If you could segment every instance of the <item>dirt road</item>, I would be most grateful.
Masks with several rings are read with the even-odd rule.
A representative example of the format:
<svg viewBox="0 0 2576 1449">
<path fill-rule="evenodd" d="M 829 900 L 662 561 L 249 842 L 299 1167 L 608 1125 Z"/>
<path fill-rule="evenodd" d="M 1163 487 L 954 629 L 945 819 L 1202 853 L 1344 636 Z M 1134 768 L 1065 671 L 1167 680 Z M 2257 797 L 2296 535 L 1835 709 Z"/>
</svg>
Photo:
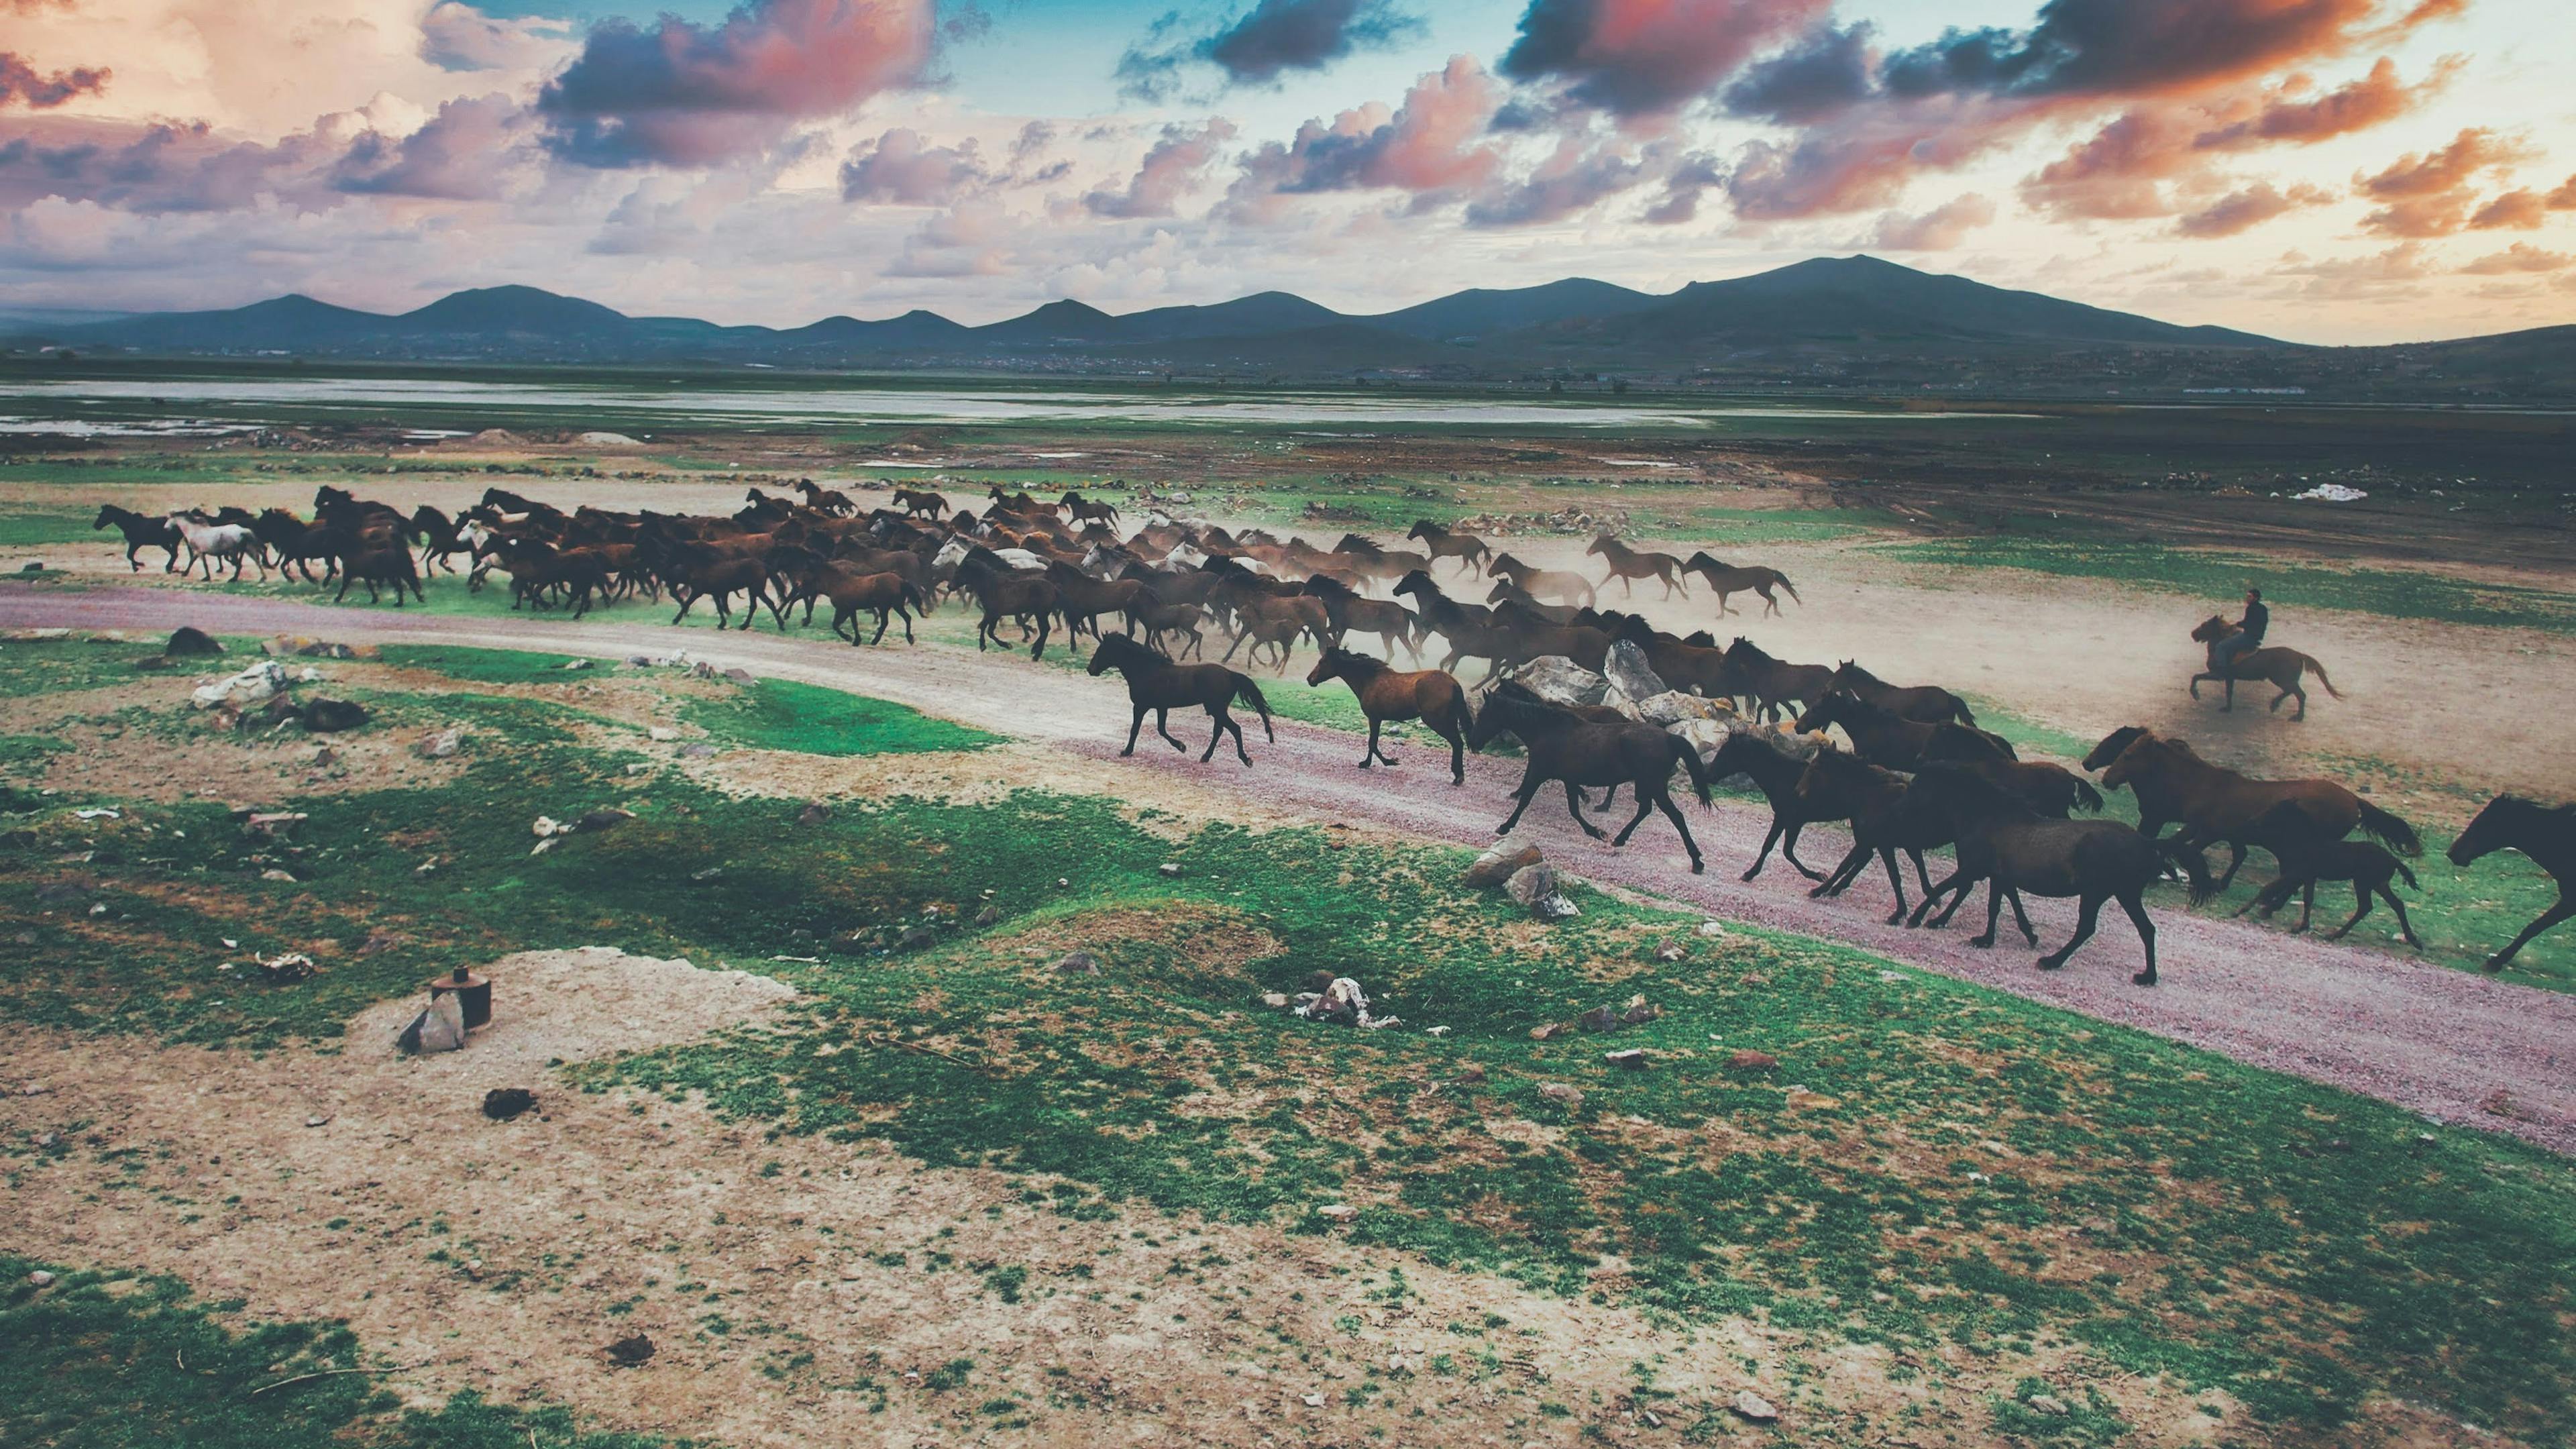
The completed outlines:
<svg viewBox="0 0 2576 1449">
<path fill-rule="evenodd" d="M 1533 807 L 1521 830 L 1572 873 L 1734 919 L 1849 942 L 1894 959 L 2392 1102 L 2445 1121 L 2511 1133 L 2576 1156 L 2576 998 L 2178 912 L 2158 913 L 2162 986 L 2131 987 L 2138 944 L 2116 916 L 2065 970 L 2043 974 L 2010 938 L 1990 952 L 1968 947 L 1966 930 L 1912 931 L 1879 923 L 1889 901 L 1875 874 L 1841 901 L 1810 902 L 1796 876 L 1776 866 L 1749 886 L 1733 879 L 1758 845 L 1768 818 L 1759 806 L 1723 801 L 1715 814 L 1690 812 L 1712 870 L 1694 878 L 1668 826 L 1658 818 L 1618 852 L 1581 837 L 1553 795 Z M 55 595 L 0 585 L 0 626 L 164 630 L 185 623 L 227 634 L 304 633 L 354 641 L 435 638 L 455 643 L 599 653 L 675 651 L 768 675 L 846 687 L 1099 760 L 1116 753 L 1128 718 L 1121 688 L 1022 659 L 930 647 L 860 651 L 806 637 L 671 630 L 652 623 L 469 619 L 333 609 L 292 601 L 118 587 Z M 1489 844 L 1519 770 L 1510 760 L 1475 761 L 1465 787 L 1452 787 L 1419 746 L 1401 770 L 1359 772 L 1355 737 L 1283 721 L 1276 745 L 1256 744 L 1253 770 L 1147 745 L 1124 769 L 1215 783 L 1267 808 L 1327 821 L 1365 822 L 1420 838 L 1468 846 Z M 2069 902 L 2031 902 L 2044 945 L 2062 940 L 2073 919 Z M 1812 863 L 1833 859 L 1845 837 L 1820 829 L 1804 849 Z M 1176 732 L 1197 740 L 1198 723 L 1175 722 Z"/>
</svg>

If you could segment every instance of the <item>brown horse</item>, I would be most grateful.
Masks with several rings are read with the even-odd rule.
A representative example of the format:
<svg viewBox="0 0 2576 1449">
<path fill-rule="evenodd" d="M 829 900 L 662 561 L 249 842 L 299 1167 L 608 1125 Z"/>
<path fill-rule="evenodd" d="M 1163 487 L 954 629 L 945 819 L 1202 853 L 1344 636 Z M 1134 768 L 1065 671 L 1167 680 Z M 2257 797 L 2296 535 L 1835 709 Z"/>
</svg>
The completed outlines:
<svg viewBox="0 0 2576 1449">
<path fill-rule="evenodd" d="M 1463 784 L 1465 737 L 1473 722 L 1463 690 L 1454 677 L 1441 670 L 1402 672 L 1375 658 L 1339 648 L 1327 649 L 1306 680 L 1310 687 L 1319 687 L 1337 677 L 1347 682 L 1369 721 L 1368 743 L 1359 768 L 1367 769 L 1376 761 L 1393 768 L 1397 763 L 1379 747 L 1383 723 L 1419 719 L 1450 744 L 1453 784 Z"/>
<path fill-rule="evenodd" d="M 1638 803 L 1636 814 L 1609 842 L 1622 847 L 1647 816 L 1659 807 L 1680 833 L 1695 874 L 1705 871 L 1704 859 L 1669 789 L 1674 763 L 1683 763 L 1702 805 L 1713 805 L 1706 770 L 1692 744 L 1653 726 L 1633 723 L 1595 724 L 1544 703 L 1524 686 L 1507 680 L 1487 694 L 1468 740 L 1478 750 L 1506 731 L 1520 739 L 1528 752 L 1525 774 L 1515 793 L 1516 806 L 1494 833 L 1505 836 L 1520 820 L 1541 786 L 1554 779 L 1563 785 L 1570 814 L 1587 836 L 1600 841 L 1606 834 L 1582 815 L 1581 786 L 1632 784 Z"/>
<path fill-rule="evenodd" d="M 1954 823 L 1957 870 L 1929 890 L 1910 920 L 1918 924 L 1943 894 L 1953 894 L 1952 903 L 1930 922 L 1936 928 L 1946 923 L 1981 880 L 1988 883 L 1988 919 L 1984 933 L 1969 940 L 1972 946 L 1991 947 L 2002 902 L 2009 899 L 2026 942 L 2038 943 L 2019 899 L 2023 893 L 2079 899 L 2079 921 L 2065 946 L 2038 959 L 2040 969 L 2057 969 L 2095 933 L 2101 906 L 2116 899 L 2140 935 L 2146 963 L 2131 979 L 2139 986 L 2156 985 L 2155 930 L 2143 904 L 2143 892 L 2160 878 L 2169 859 L 2182 867 L 2190 882 L 2190 900 L 2199 905 L 2215 891 L 2198 851 L 2172 842 L 2151 841 L 2114 822 L 2057 820 L 2038 815 L 1965 769 L 1936 763 L 1917 774 L 1906 794 Z"/>
<path fill-rule="evenodd" d="M 1845 660 L 1830 674 L 1829 687 L 1847 690 L 1866 701 L 1906 719 L 1928 723 L 1952 722 L 1973 727 L 1977 722 L 1965 700 L 1938 685 L 1898 686 L 1887 684 L 1851 660 Z"/>
<path fill-rule="evenodd" d="M 1990 732 L 1955 724 L 1929 724 L 1903 718 L 1842 689 L 1827 690 L 1796 722 L 1795 728 L 1804 734 L 1841 725 L 1862 758 L 1885 768 L 1911 771 L 1930 761 L 2013 760 L 2016 756 L 2010 743 Z"/>
<path fill-rule="evenodd" d="M 2282 702 L 2293 697 L 2299 701 L 2292 721 L 2304 721 L 2308 698 L 2301 682 L 2304 674 L 2312 671 L 2332 698 L 2342 698 L 2317 660 L 2301 652 L 2279 646 L 2257 648 L 2238 656 L 2222 674 L 2214 663 L 2217 647 L 2238 631 L 2221 616 L 2213 615 L 2194 629 L 2191 638 L 2206 645 L 2210 656 L 2204 672 L 2194 675 L 2189 682 L 2191 697 L 2198 700 L 2198 684 L 2204 681 L 2224 681 L 2226 697 L 2221 712 L 2233 711 L 2233 685 L 2239 681 L 2268 681 L 2279 691 L 2268 707 L 2275 713 Z"/>
<path fill-rule="evenodd" d="M 2357 827 L 2403 855 L 2420 855 L 2422 843 L 2411 825 L 2334 782 L 2321 779 L 2260 781 L 2204 760 L 2183 740 L 2162 738 L 2140 727 L 2126 727 L 2105 738 L 2084 758 L 2087 768 L 2101 768 L 2103 789 L 2131 788 L 2137 799 L 2140 833 L 2155 839 L 2166 823 L 2178 821 L 2185 827 L 2178 837 L 2200 848 L 2225 841 L 2233 854 L 2218 883 L 2223 891 L 2242 865 L 2255 823 L 2283 800 L 2299 805 L 2327 838 L 2342 839 Z"/>
<path fill-rule="evenodd" d="M 2403 940 L 2421 950 L 2402 901 L 2393 892 L 2392 881 L 2401 875 L 2410 889 L 2421 889 L 2412 871 L 2389 851 L 2372 842 L 2322 838 L 2301 808 L 2286 802 L 2273 807 L 2254 827 L 2254 836 L 2282 863 L 2279 877 L 2233 913 L 2238 917 L 2259 906 L 2261 916 L 2267 920 L 2294 894 L 2302 895 L 2301 918 L 2291 933 L 2305 932 L 2311 923 L 2316 887 L 2321 879 L 2348 881 L 2354 887 L 2357 909 L 2343 924 L 2322 938 L 2331 941 L 2342 939 L 2372 908 L 2374 894 L 2386 900 L 2399 919 Z"/>
<path fill-rule="evenodd" d="M 872 611 L 876 617 L 876 631 L 869 644 L 881 643 L 892 616 L 901 617 L 907 645 L 914 643 L 912 610 L 928 611 L 926 600 L 919 586 L 897 573 L 856 574 L 834 569 L 817 575 L 814 589 L 833 604 L 832 631 L 839 636 L 848 625 L 847 637 L 854 647 L 860 643 L 856 618 L 861 611 Z"/>
<path fill-rule="evenodd" d="M 948 500 L 942 495 L 931 491 L 899 487 L 891 491 L 891 502 L 906 510 L 907 516 L 936 518 L 945 514 L 949 506 Z"/>
<path fill-rule="evenodd" d="M 1702 551 L 1695 551 L 1683 565 L 1684 571 L 1698 573 L 1717 595 L 1721 614 L 1739 613 L 1726 605 L 1731 593 L 1749 590 L 1755 592 L 1764 600 L 1766 616 L 1782 612 L 1773 593 L 1775 587 L 1787 591 L 1793 601 L 1804 603 L 1784 573 L 1766 566 L 1731 566 Z"/>
<path fill-rule="evenodd" d="M 1773 821 L 1755 861 L 1740 878 L 1748 882 L 1760 874 L 1776 843 L 1785 861 L 1810 881 L 1823 881 L 1824 875 L 1799 861 L 1793 851 L 1806 824 L 1848 818 L 1834 802 L 1802 796 L 1798 787 L 1807 766 L 1749 731 L 1732 732 L 1707 763 L 1711 778 L 1723 780 L 1740 773 L 1752 779 L 1771 807 Z"/>
<path fill-rule="evenodd" d="M 1822 698 L 1829 688 L 1833 671 L 1819 665 L 1796 665 L 1773 658 L 1740 635 L 1724 653 L 1738 688 L 1750 699 L 1758 716 L 1766 723 L 1776 721 L 1785 705 L 1794 704 L 1805 707 Z"/>
<path fill-rule="evenodd" d="M 1632 595 L 1634 580 L 1648 578 L 1659 579 L 1664 585 L 1664 598 L 1673 598 L 1677 587 L 1686 595 L 1687 589 L 1678 580 L 1683 561 L 1673 555 L 1632 549 L 1612 535 L 1602 534 L 1586 548 L 1586 554 L 1603 557 L 1609 570 L 1601 585 L 1605 588 L 1612 579 L 1622 583 L 1623 597 Z"/>
<path fill-rule="evenodd" d="M 1423 542 L 1432 560 L 1455 558 L 1463 564 L 1470 576 L 1482 575 L 1484 562 L 1493 554 L 1490 546 L 1474 535 L 1453 532 L 1430 520 L 1417 520 L 1407 534 L 1408 540 Z"/>
<path fill-rule="evenodd" d="M 2528 942 L 2552 927 L 2576 915 L 2576 899 L 2568 894 L 2569 882 L 2576 879 L 2576 805 L 2547 806 L 2510 794 L 2496 796 L 2455 840 L 2448 853 L 2450 861 L 2464 867 L 2494 851 L 2517 848 L 2554 878 L 2561 892 L 2559 900 L 2485 963 L 2487 971 L 2501 970 Z"/>
<path fill-rule="evenodd" d="M 1811 897 L 1835 896 L 1852 885 L 1874 854 L 1883 864 L 1897 903 L 1886 924 L 1894 925 L 1906 919 L 1907 906 L 1896 858 L 1899 850 L 1911 857 L 1919 883 L 1928 895 L 1931 889 L 1924 852 L 1952 843 L 1957 826 L 1947 811 L 1927 808 L 1925 800 L 1912 795 L 1905 776 L 1837 750 L 1826 750 L 1809 763 L 1798 784 L 1798 794 L 1811 808 L 1835 812 L 1822 818 L 1850 818 L 1854 843 L 1844 858 L 1809 893 Z"/>
<path fill-rule="evenodd" d="M 1237 700 L 1254 708 L 1264 723 L 1266 738 L 1275 743 L 1275 730 L 1265 701 L 1253 679 L 1219 665 L 1177 663 L 1124 634 L 1111 634 L 1099 640 L 1086 671 L 1095 677 L 1115 667 L 1126 680 L 1133 710 L 1130 734 L 1121 755 L 1133 756 L 1144 716 L 1150 711 L 1156 716 L 1158 734 L 1177 750 L 1186 752 L 1186 745 L 1168 733 L 1168 710 L 1196 705 L 1205 709 L 1213 722 L 1211 739 L 1200 763 L 1210 761 L 1216 748 L 1231 731 L 1241 763 L 1251 766 L 1242 726 L 1231 717 L 1230 708 Z"/>
<path fill-rule="evenodd" d="M 1508 580 L 1518 589 L 1538 597 L 1552 597 L 1561 603 L 1593 606 L 1596 602 L 1595 588 L 1589 580 L 1571 572 L 1546 570 L 1516 559 L 1513 555 L 1506 553 L 1493 556 L 1487 569 L 1491 576 Z"/>
</svg>

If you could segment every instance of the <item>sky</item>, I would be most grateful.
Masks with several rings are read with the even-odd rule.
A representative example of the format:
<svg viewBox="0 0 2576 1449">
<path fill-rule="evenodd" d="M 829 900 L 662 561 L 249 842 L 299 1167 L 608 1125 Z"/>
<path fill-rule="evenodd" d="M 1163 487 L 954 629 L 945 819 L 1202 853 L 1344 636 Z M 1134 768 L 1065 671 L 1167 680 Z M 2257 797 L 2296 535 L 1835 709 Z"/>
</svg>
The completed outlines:
<svg viewBox="0 0 2576 1449">
<path fill-rule="evenodd" d="M 1183 0 L 137 0 L 0 0 L 0 308 L 201 309 L 299 292 L 349 306 L 402 311 L 459 288 L 519 282 L 591 298 L 629 312 L 778 325 L 926 308 L 981 323 L 1068 296 L 1116 312 L 1284 289 L 1351 313 L 1389 310 L 1451 291 L 1589 276 L 1653 291 L 1851 252 L 2161 317 L 2326 343 L 2383 343 L 2576 322 L 2576 97 L 2559 76 L 2576 50 L 2576 6 L 2559 0 Z"/>
</svg>

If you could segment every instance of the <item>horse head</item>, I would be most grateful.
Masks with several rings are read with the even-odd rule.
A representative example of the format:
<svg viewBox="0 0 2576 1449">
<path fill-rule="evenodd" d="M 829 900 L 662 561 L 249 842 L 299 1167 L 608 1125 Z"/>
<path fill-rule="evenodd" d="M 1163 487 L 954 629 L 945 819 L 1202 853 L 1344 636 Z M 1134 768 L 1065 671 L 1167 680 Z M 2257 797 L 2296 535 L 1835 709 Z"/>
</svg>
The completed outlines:
<svg viewBox="0 0 2576 1449">
<path fill-rule="evenodd" d="M 1607 534 L 1595 537 L 1587 546 L 1585 550 L 1586 555 L 1605 555 L 1608 548 L 1615 541 Z"/>
<path fill-rule="evenodd" d="M 1410 595 L 1416 597 L 1426 604 L 1433 598 L 1439 597 L 1439 589 L 1424 570 L 1414 569 L 1409 571 L 1394 585 L 1392 592 L 1397 595 Z"/>
<path fill-rule="evenodd" d="M 2576 819 L 2576 811 L 2565 809 L 2555 811 L 2527 798 L 2501 793 L 2489 802 L 2455 840 L 2447 855 L 2455 865 L 2465 866 L 2493 852 L 2523 843 L 2532 833 L 2532 828 L 2554 814 Z"/>
<path fill-rule="evenodd" d="M 2116 789 L 2154 774 L 2172 758 L 2174 744 L 2144 731 L 2123 748 L 2102 771 L 2102 784 L 2105 789 Z"/>
<path fill-rule="evenodd" d="M 1438 526 L 1427 520 L 1416 520 L 1405 536 L 1408 541 L 1417 540 L 1429 540 L 1435 536 L 1432 531 Z"/>
<path fill-rule="evenodd" d="M 2142 726 L 2131 725 L 2118 728 L 2103 737 L 2080 761 L 2083 768 L 2098 771 L 2109 764 L 2138 739 L 2150 735 L 2151 731 Z"/>
<path fill-rule="evenodd" d="M 2222 615 L 2212 615 L 2193 629 L 2190 636 L 2193 640 L 2206 643 L 2214 643 L 2235 631 Z"/>
</svg>

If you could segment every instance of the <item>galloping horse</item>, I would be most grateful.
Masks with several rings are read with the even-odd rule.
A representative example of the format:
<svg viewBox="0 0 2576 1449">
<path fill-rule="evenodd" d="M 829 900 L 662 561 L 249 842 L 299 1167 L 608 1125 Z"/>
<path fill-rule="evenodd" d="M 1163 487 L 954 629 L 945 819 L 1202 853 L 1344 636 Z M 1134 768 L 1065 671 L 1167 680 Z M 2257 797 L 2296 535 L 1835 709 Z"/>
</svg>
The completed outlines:
<svg viewBox="0 0 2576 1449">
<path fill-rule="evenodd" d="M 948 500 L 942 495 L 932 491 L 898 487 L 891 492 L 891 502 L 906 510 L 907 516 L 938 518 L 948 511 Z"/>
<path fill-rule="evenodd" d="M 1484 561 L 1492 556 L 1491 547 L 1475 535 L 1453 532 L 1430 520 L 1419 520 L 1413 524 L 1407 535 L 1407 540 L 1423 542 L 1432 560 L 1451 558 L 1459 560 L 1471 576 L 1482 575 Z"/>
<path fill-rule="evenodd" d="M 212 581 L 216 560 L 231 561 L 233 579 L 238 582 L 244 561 L 256 563 L 263 582 L 267 572 L 265 549 L 251 527 L 244 524 L 207 524 L 181 511 L 168 515 L 170 524 L 192 553 L 191 572 L 197 562 L 204 562 L 206 580 Z"/>
<path fill-rule="evenodd" d="M 2304 721 L 2308 698 L 2301 682 L 2304 673 L 2313 672 L 2332 698 L 2342 698 L 2317 660 L 2301 652 L 2279 646 L 2258 648 L 2238 656 L 2223 673 L 2214 664 L 2217 647 L 2238 631 L 2221 616 L 2213 615 L 2194 629 L 2190 637 L 2208 646 L 2209 666 L 2191 678 L 2189 685 L 2192 698 L 2199 699 L 2198 684 L 2204 681 L 2224 681 L 2226 694 L 2222 712 L 2233 711 L 2233 685 L 2239 681 L 2269 681 L 2279 692 L 2268 707 L 2276 713 L 2280 703 L 2295 696 L 2299 702 L 2292 721 Z"/>
<path fill-rule="evenodd" d="M 1638 804 L 1634 817 L 1609 842 L 1622 847 L 1648 815 L 1659 808 L 1676 827 L 1688 853 L 1693 873 L 1704 872 L 1704 859 L 1669 789 L 1674 763 L 1683 763 L 1702 805 L 1713 806 L 1706 769 L 1692 744 L 1653 726 L 1633 723 L 1596 724 L 1549 705 L 1518 682 L 1506 681 L 1488 693 L 1468 741 L 1478 750 L 1506 730 L 1519 738 L 1527 750 L 1526 774 L 1514 793 L 1516 807 L 1494 833 L 1505 836 L 1518 823 L 1541 786 L 1551 780 L 1562 782 L 1571 816 L 1588 836 L 1600 841 L 1606 834 L 1582 815 L 1580 787 L 1632 783 Z"/>
<path fill-rule="evenodd" d="M 1721 614 L 1738 613 L 1727 606 L 1727 599 L 1734 592 L 1752 590 L 1765 601 L 1764 615 L 1782 613 L 1772 591 L 1775 587 L 1786 590 L 1793 601 L 1804 603 L 1784 573 L 1766 566 L 1733 566 L 1722 562 L 1703 550 L 1694 552 L 1682 566 L 1685 572 L 1697 572 L 1718 596 Z"/>
<path fill-rule="evenodd" d="M 1337 647 L 1328 649 L 1306 679 L 1310 687 L 1318 687 L 1338 677 L 1348 683 L 1369 721 L 1369 737 L 1360 768 L 1369 769 L 1373 763 L 1398 764 L 1379 747 L 1383 723 L 1419 719 L 1450 744 L 1453 784 L 1464 784 L 1463 758 L 1466 734 L 1473 724 L 1463 689 L 1454 677 L 1442 670 L 1398 671 L 1378 659 Z"/>
<path fill-rule="evenodd" d="M 1622 583 L 1623 597 L 1632 596 L 1634 579 L 1657 578 L 1664 584 L 1664 599 L 1673 597 L 1678 586 L 1685 595 L 1688 589 L 1678 580 L 1683 561 L 1672 555 L 1631 549 L 1611 534 L 1597 536 L 1586 550 L 1586 554 L 1603 557 L 1610 571 L 1602 582 L 1604 588 L 1614 579 Z"/>
<path fill-rule="evenodd" d="M 1200 763 L 1206 763 L 1230 731 L 1240 760 L 1247 767 L 1251 765 L 1241 725 L 1231 717 L 1230 706 L 1238 700 L 1256 709 L 1264 724 L 1266 737 L 1275 743 L 1275 730 L 1264 698 L 1250 677 L 1215 664 L 1178 664 L 1124 634 L 1110 634 L 1098 640 L 1086 670 L 1094 678 L 1115 667 L 1126 680 L 1133 710 L 1130 734 L 1121 755 L 1133 756 L 1144 716 L 1150 711 L 1156 715 L 1158 733 L 1177 750 L 1186 752 L 1186 745 L 1168 733 L 1168 710 L 1197 704 L 1205 709 L 1213 721 L 1212 735 Z"/>
<path fill-rule="evenodd" d="M 2326 838 L 2340 839 L 2358 827 L 2402 855 L 2419 855 L 2422 842 L 2409 824 L 2331 780 L 2259 780 L 2203 760 L 2185 741 L 2159 737 L 2141 727 L 2129 726 L 2107 735 L 2082 761 L 2086 769 L 2100 769 L 2103 790 L 2129 786 L 2137 797 L 2139 832 L 2153 839 L 2168 822 L 2181 821 L 2185 827 L 2180 838 L 2202 847 L 2225 841 L 2233 852 L 2218 885 L 2224 891 L 2241 866 L 2256 823 L 2285 799 L 2302 807 Z"/>
<path fill-rule="evenodd" d="M 2447 854 L 2454 864 L 2465 866 L 2500 849 L 2518 849 L 2554 878 L 2561 892 L 2559 900 L 2485 963 L 2487 971 L 2500 971 L 2531 939 L 2576 914 L 2576 898 L 2569 895 L 2569 882 L 2576 879 L 2576 804 L 2550 807 L 2507 793 L 2494 798 L 2456 839 Z"/>
<path fill-rule="evenodd" d="M 175 571 L 181 539 L 176 527 L 169 518 L 143 515 L 113 504 L 102 505 L 93 525 L 94 531 L 115 525 L 123 535 L 131 571 L 139 571 L 142 566 L 136 556 L 140 550 L 149 547 L 161 547 L 167 551 L 164 572 Z"/>
</svg>

